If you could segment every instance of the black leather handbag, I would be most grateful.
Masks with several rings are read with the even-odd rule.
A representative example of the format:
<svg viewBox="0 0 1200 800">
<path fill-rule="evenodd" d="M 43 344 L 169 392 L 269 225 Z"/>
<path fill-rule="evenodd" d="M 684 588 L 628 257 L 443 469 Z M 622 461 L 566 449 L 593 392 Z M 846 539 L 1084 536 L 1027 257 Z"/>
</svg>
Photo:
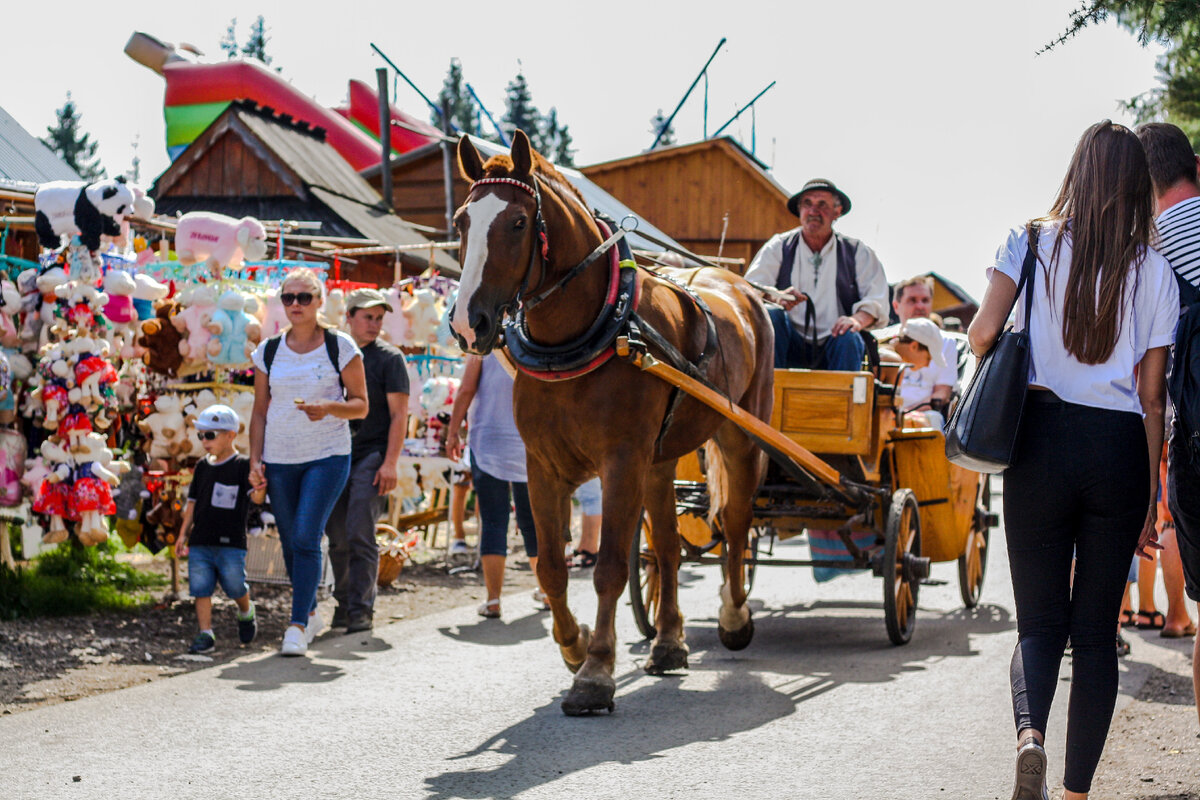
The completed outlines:
<svg viewBox="0 0 1200 800">
<path fill-rule="evenodd" d="M 1014 301 L 1025 291 L 1025 325 L 1021 332 L 1005 329 L 981 360 L 970 383 L 957 404 L 945 428 L 945 449 L 947 458 L 956 465 L 980 473 L 1000 473 L 1014 463 L 1016 442 L 1028 387 L 1033 274 L 1036 261 L 1038 226 L 1030 224 L 1029 243 Z"/>
</svg>

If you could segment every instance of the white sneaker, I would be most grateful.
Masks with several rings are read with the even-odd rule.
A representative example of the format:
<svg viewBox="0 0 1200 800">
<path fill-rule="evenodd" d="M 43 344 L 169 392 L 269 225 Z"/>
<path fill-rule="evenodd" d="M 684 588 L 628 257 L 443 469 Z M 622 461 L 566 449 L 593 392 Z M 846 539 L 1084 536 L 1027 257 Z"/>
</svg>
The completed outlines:
<svg viewBox="0 0 1200 800">
<path fill-rule="evenodd" d="M 304 632 L 307 643 L 311 643 L 326 627 L 324 620 L 316 610 L 310 614 L 307 626 L 305 628 Z"/>
<path fill-rule="evenodd" d="M 449 551 L 450 555 L 463 555 L 470 554 L 472 550 L 463 539 L 454 539 L 451 544 Z"/>
<path fill-rule="evenodd" d="M 300 656 L 305 654 L 307 650 L 307 643 L 304 631 L 293 625 L 289 625 L 284 634 L 280 651 L 281 656 Z"/>
</svg>

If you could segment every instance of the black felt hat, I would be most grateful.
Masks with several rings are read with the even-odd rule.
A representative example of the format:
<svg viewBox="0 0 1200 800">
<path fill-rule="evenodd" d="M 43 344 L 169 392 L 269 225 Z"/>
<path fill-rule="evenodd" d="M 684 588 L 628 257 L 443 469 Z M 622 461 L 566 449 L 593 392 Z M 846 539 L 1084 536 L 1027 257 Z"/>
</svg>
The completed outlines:
<svg viewBox="0 0 1200 800">
<path fill-rule="evenodd" d="M 842 217 L 849 212 L 851 207 L 850 198 L 831 181 L 821 178 L 816 178 L 810 180 L 796 193 L 787 200 L 787 208 L 795 216 L 799 217 L 799 209 L 798 204 L 800 199 L 805 193 L 815 190 L 824 190 L 833 193 L 840 201 L 842 208 Z"/>
</svg>

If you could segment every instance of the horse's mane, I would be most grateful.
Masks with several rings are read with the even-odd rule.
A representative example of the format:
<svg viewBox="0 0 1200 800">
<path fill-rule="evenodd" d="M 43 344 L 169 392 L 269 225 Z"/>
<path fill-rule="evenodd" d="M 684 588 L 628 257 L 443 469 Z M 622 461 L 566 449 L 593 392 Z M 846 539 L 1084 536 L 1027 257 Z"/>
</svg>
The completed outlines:
<svg viewBox="0 0 1200 800">
<path fill-rule="evenodd" d="M 575 198 L 584 210 L 588 209 L 588 204 L 578 189 L 557 170 L 552 163 L 535 150 L 531 149 L 533 160 L 533 171 L 560 194 L 568 194 Z M 506 154 L 498 154 L 489 158 L 483 165 L 485 177 L 513 177 L 513 163 L 510 156 Z"/>
</svg>

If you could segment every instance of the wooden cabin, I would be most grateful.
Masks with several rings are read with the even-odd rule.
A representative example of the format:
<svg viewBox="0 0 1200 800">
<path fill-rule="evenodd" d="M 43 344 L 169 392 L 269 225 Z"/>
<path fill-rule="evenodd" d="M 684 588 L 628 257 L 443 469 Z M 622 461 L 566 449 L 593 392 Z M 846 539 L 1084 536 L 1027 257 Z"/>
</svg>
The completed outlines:
<svg viewBox="0 0 1200 800">
<path fill-rule="evenodd" d="M 417 245 L 429 242 L 423 230 L 384 207 L 380 195 L 326 142 L 324 131 L 244 101 L 231 104 L 159 177 L 151 190 L 159 213 L 184 213 L 195 210 L 211 211 L 235 217 L 253 216 L 263 220 L 295 220 L 317 222 L 320 229 L 299 231 L 301 235 L 334 238 L 340 246 L 378 246 Z M 459 275 L 458 263 L 447 252 L 425 250 L 354 257 L 357 263 L 342 262 L 342 278 L 387 286 L 392 283 L 397 258 L 404 274 L 417 274 L 432 265 L 445 274 Z"/>
<path fill-rule="evenodd" d="M 657 226 L 697 254 L 744 259 L 742 272 L 765 242 L 775 234 L 798 226 L 797 218 L 785 208 L 789 193 L 774 180 L 765 165 L 728 136 L 687 144 L 659 148 L 649 152 L 580 168 L 584 175 L 637 212 L 654 220 Z"/>
</svg>

